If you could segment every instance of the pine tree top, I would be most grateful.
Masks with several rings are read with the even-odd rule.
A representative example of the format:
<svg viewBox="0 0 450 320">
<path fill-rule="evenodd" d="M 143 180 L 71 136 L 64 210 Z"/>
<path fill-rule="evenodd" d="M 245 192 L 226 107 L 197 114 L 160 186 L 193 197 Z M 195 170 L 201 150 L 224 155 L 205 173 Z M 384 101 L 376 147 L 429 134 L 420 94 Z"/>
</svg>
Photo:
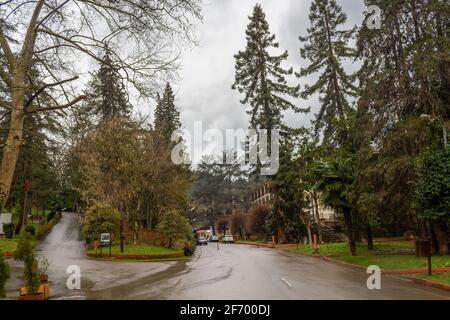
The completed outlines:
<svg viewBox="0 0 450 320">
<path fill-rule="evenodd" d="M 293 68 L 285 69 L 281 66 L 288 56 L 288 52 L 284 51 L 281 55 L 270 55 L 269 50 L 273 48 L 279 48 L 279 43 L 275 41 L 275 35 L 270 33 L 269 26 L 261 5 L 257 4 L 254 8 L 253 13 L 249 18 L 250 21 L 246 30 L 247 45 L 245 51 L 240 51 L 235 55 L 236 63 L 236 69 L 235 82 L 232 88 L 245 95 L 241 102 L 243 104 L 250 104 L 251 108 L 248 112 L 251 116 L 251 128 L 265 128 L 270 129 L 283 127 L 282 115 L 282 111 L 290 109 L 296 111 L 306 111 L 295 106 L 287 97 L 297 98 L 299 95 L 300 86 L 289 86 L 286 77 L 293 74 Z"/>
</svg>

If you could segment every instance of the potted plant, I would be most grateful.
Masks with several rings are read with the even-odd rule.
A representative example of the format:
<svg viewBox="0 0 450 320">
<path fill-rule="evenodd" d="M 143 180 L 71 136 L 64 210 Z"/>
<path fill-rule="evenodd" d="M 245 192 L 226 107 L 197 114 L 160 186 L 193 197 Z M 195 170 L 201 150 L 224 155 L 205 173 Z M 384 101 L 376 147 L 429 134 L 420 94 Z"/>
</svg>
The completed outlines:
<svg viewBox="0 0 450 320">
<path fill-rule="evenodd" d="M 39 273 L 38 262 L 34 253 L 33 238 L 28 232 L 23 232 L 20 236 L 14 258 L 15 260 L 24 262 L 24 273 L 25 287 L 20 289 L 20 293 L 19 300 L 45 300 L 48 296 L 48 284 L 41 285 L 41 282 L 39 278 Z"/>
<path fill-rule="evenodd" d="M 6 282 L 9 278 L 10 276 L 10 270 L 8 265 L 5 261 L 3 257 L 1 250 L 0 253 L 0 299 L 4 298 L 6 296 L 5 289 Z"/>
<path fill-rule="evenodd" d="M 44 257 L 39 259 L 38 267 L 39 269 L 39 278 L 41 283 L 43 284 L 47 284 L 48 282 L 48 276 L 47 271 L 50 264 L 47 258 Z"/>
</svg>

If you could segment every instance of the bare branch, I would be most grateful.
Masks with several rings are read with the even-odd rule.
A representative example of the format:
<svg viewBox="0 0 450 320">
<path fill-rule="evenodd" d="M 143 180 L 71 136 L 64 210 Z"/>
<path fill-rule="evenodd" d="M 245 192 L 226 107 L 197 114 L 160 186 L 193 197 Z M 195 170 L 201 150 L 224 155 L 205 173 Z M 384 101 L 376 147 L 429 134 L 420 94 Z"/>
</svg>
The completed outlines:
<svg viewBox="0 0 450 320">
<path fill-rule="evenodd" d="M 27 67 L 31 65 L 34 48 L 37 35 L 36 29 L 36 25 L 45 0 L 39 0 L 36 6 L 30 21 L 24 41 L 21 53 L 23 57 L 25 57 Z"/>
<path fill-rule="evenodd" d="M 0 78 L 6 83 L 9 88 L 10 88 L 12 84 L 11 83 L 10 75 L 6 72 L 2 66 L 0 66 Z"/>
<path fill-rule="evenodd" d="M 0 28 L 0 45 L 2 49 L 9 64 L 9 68 L 11 71 L 14 61 L 14 55 L 4 34 L 1 27 Z"/>
<path fill-rule="evenodd" d="M 69 79 L 64 80 L 56 82 L 57 83 L 46 84 L 34 93 L 27 102 L 25 107 L 29 107 L 33 101 L 35 99 L 46 89 L 52 87 L 59 86 L 65 83 L 67 83 L 75 80 L 79 78 L 80 77 L 76 76 Z"/>
<path fill-rule="evenodd" d="M 68 108 L 76 104 L 81 101 L 86 99 L 88 97 L 85 95 L 83 95 L 76 98 L 68 103 L 63 105 L 59 105 L 42 108 L 33 109 L 31 110 L 27 110 L 27 113 L 35 113 L 44 111 L 59 110 Z"/>
</svg>

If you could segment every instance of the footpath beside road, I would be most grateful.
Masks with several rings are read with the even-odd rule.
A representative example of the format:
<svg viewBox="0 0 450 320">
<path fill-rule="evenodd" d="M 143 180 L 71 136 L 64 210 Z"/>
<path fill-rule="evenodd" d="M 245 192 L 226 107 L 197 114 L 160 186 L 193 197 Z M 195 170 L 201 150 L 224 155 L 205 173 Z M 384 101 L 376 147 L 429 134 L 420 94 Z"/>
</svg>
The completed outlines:
<svg viewBox="0 0 450 320">
<path fill-rule="evenodd" d="M 363 271 L 367 270 L 367 266 L 343 261 L 339 259 L 339 255 L 314 253 L 310 252 L 303 252 L 297 249 L 303 245 L 295 244 L 281 244 L 263 243 L 251 242 L 237 241 L 236 244 L 249 245 L 259 247 L 263 247 L 275 249 L 283 249 L 298 254 L 323 260 L 349 268 Z M 450 284 L 433 281 L 429 279 L 418 278 L 418 275 L 427 275 L 428 269 L 424 267 L 416 268 L 418 267 L 410 267 L 412 268 L 381 269 L 382 274 L 387 275 L 396 275 L 419 284 L 433 287 L 445 290 L 450 291 Z M 433 267 L 432 270 L 434 274 L 439 273 L 450 273 L 450 256 L 449 258 L 448 267 Z M 404 245 L 406 243 L 394 242 L 385 242 L 382 244 L 388 244 L 393 246 L 396 244 L 400 244 Z M 365 251 L 364 255 L 368 255 Z M 391 252 L 390 255 L 395 256 Z"/>
</svg>

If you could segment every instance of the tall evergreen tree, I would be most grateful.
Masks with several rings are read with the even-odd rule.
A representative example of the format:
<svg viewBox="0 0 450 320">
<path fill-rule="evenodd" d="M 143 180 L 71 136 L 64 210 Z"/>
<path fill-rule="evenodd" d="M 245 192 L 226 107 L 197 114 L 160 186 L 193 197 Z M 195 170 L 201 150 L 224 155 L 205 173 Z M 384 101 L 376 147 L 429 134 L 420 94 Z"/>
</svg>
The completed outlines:
<svg viewBox="0 0 450 320">
<path fill-rule="evenodd" d="M 167 83 L 162 98 L 158 95 L 157 99 L 157 103 L 155 111 L 155 129 L 159 131 L 162 135 L 165 141 L 170 141 L 173 132 L 181 127 L 180 118 L 179 120 L 180 115 L 175 105 L 175 96 L 173 92 L 172 88 L 169 83 Z"/>
<path fill-rule="evenodd" d="M 250 21 L 246 30 L 247 45 L 245 50 L 240 52 L 235 56 L 236 62 L 236 69 L 235 82 L 232 88 L 244 94 L 244 99 L 240 101 L 243 104 L 250 104 L 251 109 L 247 112 L 251 117 L 251 127 L 270 130 L 284 128 L 282 117 L 282 111 L 288 110 L 303 111 L 307 111 L 297 107 L 286 97 L 298 98 L 300 89 L 299 86 L 289 86 L 285 77 L 293 74 L 293 69 L 284 69 L 281 64 L 287 59 L 288 55 L 287 51 L 280 55 L 270 55 L 269 51 L 274 48 L 278 48 L 280 44 L 275 41 L 275 35 L 271 34 L 261 5 L 257 4 L 254 8 L 253 15 L 249 17 Z"/>
<path fill-rule="evenodd" d="M 360 97 L 358 102 L 357 133 L 357 146 L 359 150 L 359 165 L 362 169 L 359 179 L 359 191 L 368 211 L 372 212 L 381 222 L 381 226 L 392 234 L 398 235 L 417 226 L 417 213 L 411 201 L 403 201 L 413 197 L 417 180 L 416 164 L 418 156 L 429 149 L 440 149 L 444 143 L 442 126 L 436 126 L 439 122 L 448 124 L 450 113 L 450 23 L 450 3 L 446 1 L 432 0 L 428 1 L 416 0 L 407 1 L 365 0 L 366 5 L 378 5 L 383 13 L 380 30 L 372 30 L 363 26 L 358 33 L 358 54 L 363 63 L 359 76 L 360 82 Z M 419 221 L 422 236 L 434 235 L 433 226 L 427 227 L 427 221 Z M 440 121 L 427 121 L 428 118 Z M 425 114 L 429 117 L 420 117 Z"/>
<path fill-rule="evenodd" d="M 355 95 L 354 77 L 347 74 L 342 65 L 343 59 L 354 57 L 354 50 L 347 46 L 354 34 L 354 30 L 340 30 L 339 27 L 346 23 L 347 17 L 335 0 L 314 0 L 311 6 L 309 15 L 310 25 L 307 37 L 298 37 L 304 46 L 300 49 L 301 57 L 312 62 L 309 66 L 301 69 L 298 76 L 306 77 L 320 72 L 319 78 L 313 85 L 307 85 L 301 96 L 306 99 L 319 92 L 321 106 L 315 120 L 315 127 L 317 132 L 324 130 L 324 142 L 330 142 L 339 139 L 336 135 L 339 128 L 345 129 L 348 125 L 346 120 L 351 109 L 348 98 Z"/>
<path fill-rule="evenodd" d="M 114 67 L 114 62 L 111 57 L 111 53 L 106 47 L 103 62 L 98 71 L 94 74 L 89 86 L 88 92 L 89 94 L 86 102 L 95 115 L 99 117 L 101 121 L 112 117 L 121 116 L 130 116 L 132 107 L 128 102 L 127 94 L 123 84 L 121 76 Z"/>
</svg>

